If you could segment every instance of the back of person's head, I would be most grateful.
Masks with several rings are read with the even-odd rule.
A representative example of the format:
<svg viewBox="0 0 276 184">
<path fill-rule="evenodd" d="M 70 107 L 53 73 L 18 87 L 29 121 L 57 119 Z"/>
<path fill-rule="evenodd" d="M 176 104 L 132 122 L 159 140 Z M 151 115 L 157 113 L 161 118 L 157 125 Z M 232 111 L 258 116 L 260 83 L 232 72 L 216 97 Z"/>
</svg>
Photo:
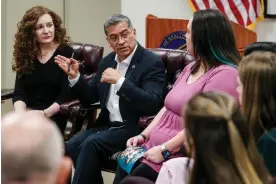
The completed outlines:
<svg viewBox="0 0 276 184">
<path fill-rule="evenodd" d="M 270 129 L 276 127 L 276 87 L 275 83 L 276 79 L 276 53 L 259 51 L 255 51 L 248 55 L 244 57 L 240 64 L 239 69 L 239 74 L 240 82 L 242 87 L 241 102 L 242 109 L 245 116 L 250 124 L 250 130 L 254 135 L 254 139 L 258 139 L 265 131 Z"/>
<path fill-rule="evenodd" d="M 20 113 L 12 112 L 1 119 L 1 132 L 2 136 L 1 146 L 2 148 L 1 153 L 2 155 L 1 160 L 2 164 L 1 173 L 2 183 L 7 184 L 51 184 L 60 183 L 58 184 L 66 183 L 66 181 L 71 169 L 71 160 L 63 157 L 63 140 L 57 127 L 54 123 L 37 113 L 32 112 Z"/>
<path fill-rule="evenodd" d="M 276 53 L 276 42 L 255 42 L 251 44 L 246 47 L 244 52 L 244 56 L 246 56 L 252 53 L 252 52 L 259 51 L 269 51 L 275 53 Z"/>
<path fill-rule="evenodd" d="M 241 58 L 236 46 L 235 38 L 231 24 L 227 17 L 222 14 L 219 10 L 211 9 L 206 9 L 204 10 L 200 10 L 195 12 L 192 19 L 192 38 L 194 53 L 194 55 L 198 63 L 195 66 L 195 71 L 199 65 L 202 60 L 205 68 L 216 66 L 223 64 L 236 65 L 238 64 Z"/>
<path fill-rule="evenodd" d="M 194 167 L 192 171 L 191 183 L 230 184 L 256 184 L 267 183 L 268 175 L 261 158 L 256 150 L 252 158 L 248 153 L 247 146 L 249 140 L 247 123 L 243 117 L 234 98 L 226 94 L 211 92 L 206 92 L 197 95 L 192 98 L 185 107 L 184 114 L 186 126 L 187 138 L 192 151 L 191 151 L 194 158 Z M 254 165 L 251 161 L 257 161 L 258 164 Z"/>
</svg>

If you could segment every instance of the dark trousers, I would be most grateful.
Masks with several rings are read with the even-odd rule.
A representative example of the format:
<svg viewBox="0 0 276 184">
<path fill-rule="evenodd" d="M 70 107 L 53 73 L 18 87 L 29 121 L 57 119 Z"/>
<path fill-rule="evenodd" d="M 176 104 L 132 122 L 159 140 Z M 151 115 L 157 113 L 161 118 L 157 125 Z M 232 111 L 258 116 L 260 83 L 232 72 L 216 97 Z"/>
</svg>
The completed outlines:
<svg viewBox="0 0 276 184">
<path fill-rule="evenodd" d="M 126 141 L 131 137 L 136 135 L 136 131 L 132 133 L 125 129 L 124 125 L 119 126 L 115 123 L 118 127 L 109 126 L 111 125 L 97 128 L 90 129 L 78 134 L 70 139 L 66 144 L 66 153 L 73 161 L 75 169 L 73 180 L 72 184 L 103 184 L 103 179 L 101 173 L 101 167 L 100 160 L 106 159 L 114 153 L 125 149 L 126 145 Z"/>
<path fill-rule="evenodd" d="M 146 164 L 142 163 L 140 163 L 134 167 L 129 176 L 137 176 L 141 177 L 146 178 L 155 183 L 156 180 L 158 176 L 158 173 L 156 171 Z M 125 182 L 123 181 L 127 180 L 128 173 L 126 173 L 123 169 L 118 166 L 116 172 L 115 178 L 114 179 L 113 184 L 121 184 Z M 124 179 L 125 177 L 125 180 Z"/>
</svg>

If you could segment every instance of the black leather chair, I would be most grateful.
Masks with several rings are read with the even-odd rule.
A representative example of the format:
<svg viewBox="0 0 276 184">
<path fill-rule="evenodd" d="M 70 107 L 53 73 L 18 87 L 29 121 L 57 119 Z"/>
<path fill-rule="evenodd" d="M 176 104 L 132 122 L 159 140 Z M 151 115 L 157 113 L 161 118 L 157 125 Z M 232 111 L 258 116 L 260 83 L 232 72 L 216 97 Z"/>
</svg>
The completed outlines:
<svg viewBox="0 0 276 184">
<path fill-rule="evenodd" d="M 78 60 L 80 63 L 79 72 L 84 76 L 87 81 L 91 79 L 96 73 L 100 62 L 103 57 L 104 48 L 103 47 L 90 44 L 76 43 L 72 43 L 69 45 L 73 48 L 74 52 L 74 59 Z M 81 116 L 80 108 L 78 108 L 78 104 L 80 104 L 79 100 L 75 100 L 64 103 L 60 105 L 60 113 L 67 115 L 69 119 L 72 123 L 72 127 L 69 133 L 70 134 L 65 135 L 65 141 L 69 139 L 74 135 L 81 130 L 83 124 L 85 119 L 84 116 Z M 91 117 L 96 118 L 96 111 L 94 111 Z"/>
</svg>

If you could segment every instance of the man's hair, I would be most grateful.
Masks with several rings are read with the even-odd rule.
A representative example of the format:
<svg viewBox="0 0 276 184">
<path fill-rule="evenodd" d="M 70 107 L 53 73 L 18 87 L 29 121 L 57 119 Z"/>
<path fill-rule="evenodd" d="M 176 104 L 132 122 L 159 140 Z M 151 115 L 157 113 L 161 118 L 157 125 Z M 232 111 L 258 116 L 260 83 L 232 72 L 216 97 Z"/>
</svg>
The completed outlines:
<svg viewBox="0 0 276 184">
<path fill-rule="evenodd" d="M 265 52 L 266 51 L 276 53 L 276 42 L 255 42 L 251 44 L 246 47 L 244 52 L 244 56 L 246 56 L 252 53 L 253 52 L 257 51 L 261 51 Z"/>
<path fill-rule="evenodd" d="M 128 24 L 128 28 L 133 28 L 132 24 L 130 20 L 127 16 L 120 14 L 115 14 L 113 15 L 106 20 L 104 24 L 104 31 L 106 35 L 108 34 L 107 29 L 110 26 L 116 25 L 121 22 L 124 21 Z"/>
<path fill-rule="evenodd" d="M 34 175 L 43 177 L 56 174 L 63 156 L 63 141 L 57 126 L 52 122 L 39 114 L 30 112 L 30 113 L 19 114 L 15 113 L 10 114 L 2 118 L 1 128 L 2 136 L 1 147 L 2 145 L 2 167 L 1 174 L 5 183 L 13 182 L 26 183 L 30 182 L 30 181 Z"/>
</svg>

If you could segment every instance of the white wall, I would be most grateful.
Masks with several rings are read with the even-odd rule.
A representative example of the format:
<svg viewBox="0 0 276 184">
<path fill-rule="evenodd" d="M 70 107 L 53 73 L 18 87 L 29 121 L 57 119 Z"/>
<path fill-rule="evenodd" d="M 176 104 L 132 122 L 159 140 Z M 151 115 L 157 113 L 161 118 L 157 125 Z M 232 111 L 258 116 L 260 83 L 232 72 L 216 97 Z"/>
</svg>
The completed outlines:
<svg viewBox="0 0 276 184">
<path fill-rule="evenodd" d="M 137 30 L 137 39 L 141 45 L 145 46 L 145 19 L 148 14 L 152 14 L 158 17 L 165 18 L 178 18 L 189 19 L 192 15 L 192 11 L 189 5 L 187 0 L 138 0 L 140 1 L 134 0 L 122 0 L 121 4 L 122 8 L 121 7 L 122 14 L 124 14 L 128 16 L 131 20 L 133 24 L 133 25 Z"/>
<path fill-rule="evenodd" d="M 102 46 L 104 46 L 104 54 L 108 54 L 111 50 L 109 47 L 105 38 L 106 38 L 103 27 L 104 21 L 113 14 L 121 12 L 121 0 L 66 0 L 66 7 L 65 5 L 66 13 L 66 26 L 67 30 L 73 41 L 78 42 L 86 43 L 90 43 Z"/>
<path fill-rule="evenodd" d="M 6 32 L 7 32 L 5 28 L 7 24 L 7 20 L 4 18 L 3 18 L 7 13 L 6 9 L 7 5 L 6 4 L 6 0 L 4 1 L 2 1 L 0 7 L 1 5 L 1 55 L 0 53 L 1 57 L 1 77 L 2 81 L 1 79 L 2 86 L 4 81 L 3 79 L 5 78 L 6 71 L 5 73 L 5 66 L 4 62 L 6 61 L 6 48 L 5 44 L 7 43 L 6 38 Z"/>
<path fill-rule="evenodd" d="M 189 19 L 192 15 L 192 11 L 190 6 L 187 0 L 142 0 L 136 1 L 138 0 L 121 0 L 122 13 L 129 16 L 137 30 L 137 39 L 144 47 L 145 43 L 145 18 L 147 14 L 152 14 L 158 17 L 167 18 L 178 18 Z M 258 37 L 258 41 L 276 41 L 276 19 L 265 19 L 265 21 L 259 23 L 255 30 Z"/>
<path fill-rule="evenodd" d="M 271 41 L 276 42 L 276 19 L 264 19 L 264 21 L 259 22 L 256 27 L 255 30 L 257 34 L 257 40 L 260 41 Z"/>
</svg>

